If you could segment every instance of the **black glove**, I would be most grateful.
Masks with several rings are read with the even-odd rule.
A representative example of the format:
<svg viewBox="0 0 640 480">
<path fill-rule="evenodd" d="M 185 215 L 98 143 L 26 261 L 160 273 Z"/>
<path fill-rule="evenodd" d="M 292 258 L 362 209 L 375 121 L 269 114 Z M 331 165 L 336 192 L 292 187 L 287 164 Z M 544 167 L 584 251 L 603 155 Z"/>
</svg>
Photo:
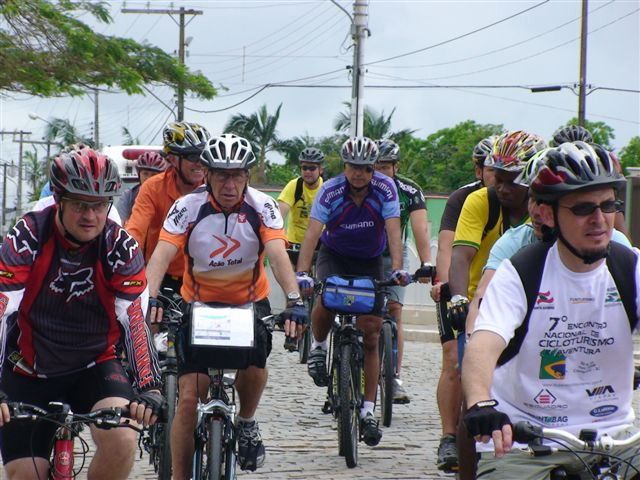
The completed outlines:
<svg viewBox="0 0 640 480">
<path fill-rule="evenodd" d="M 469 304 L 469 300 L 465 297 L 461 295 L 454 295 L 451 300 L 451 304 L 448 310 L 448 318 L 451 325 L 456 331 L 461 332 L 465 331 L 466 319 L 468 314 Z"/>
<path fill-rule="evenodd" d="M 151 408 L 153 414 L 163 418 L 167 407 L 167 403 L 165 399 L 161 393 L 155 390 L 151 390 L 138 393 L 132 401 L 140 404 L 144 404 L 146 408 Z"/>
<path fill-rule="evenodd" d="M 511 421 L 507 415 L 501 412 L 497 411 L 494 407 L 498 405 L 497 400 L 488 400 L 477 403 L 468 409 L 463 419 L 465 425 L 471 436 L 475 436 L 480 435 L 485 436 L 492 436 L 492 431 L 501 430 L 504 425 L 511 425 Z"/>
<path fill-rule="evenodd" d="M 287 303 L 287 308 L 282 312 L 282 316 L 285 320 L 288 319 L 300 325 L 308 325 L 309 321 L 309 314 L 306 306 L 302 300 L 299 299 L 294 301 Z"/>
<path fill-rule="evenodd" d="M 433 284 L 436 274 L 436 268 L 430 262 L 422 263 L 421 267 L 415 272 L 413 276 L 418 279 L 429 279 Z"/>
</svg>

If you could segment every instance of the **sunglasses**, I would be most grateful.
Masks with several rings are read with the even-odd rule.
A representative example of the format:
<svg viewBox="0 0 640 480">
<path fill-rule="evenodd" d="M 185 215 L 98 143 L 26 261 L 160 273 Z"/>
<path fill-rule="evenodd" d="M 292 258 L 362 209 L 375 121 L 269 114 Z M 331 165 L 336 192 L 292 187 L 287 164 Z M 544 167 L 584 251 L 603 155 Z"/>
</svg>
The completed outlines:
<svg viewBox="0 0 640 480">
<path fill-rule="evenodd" d="M 67 197 L 63 197 L 64 202 L 67 204 L 71 211 L 77 214 L 83 214 L 91 210 L 97 214 L 104 214 L 111 207 L 112 203 L 111 201 L 107 201 L 87 202 L 69 198 Z"/>
<path fill-rule="evenodd" d="M 622 210 L 623 202 L 618 200 L 608 200 L 598 204 L 590 202 L 581 203 L 571 206 L 559 205 L 560 207 L 568 209 L 576 216 L 588 216 L 594 213 L 598 208 L 604 213 L 614 213 Z"/>
<path fill-rule="evenodd" d="M 347 165 L 352 169 L 361 171 L 363 170 L 367 173 L 371 173 L 374 171 L 374 167 L 369 165 L 361 165 L 348 163 Z"/>
<path fill-rule="evenodd" d="M 302 165 L 301 168 L 304 171 L 315 171 L 319 168 L 317 166 L 313 165 Z"/>
</svg>

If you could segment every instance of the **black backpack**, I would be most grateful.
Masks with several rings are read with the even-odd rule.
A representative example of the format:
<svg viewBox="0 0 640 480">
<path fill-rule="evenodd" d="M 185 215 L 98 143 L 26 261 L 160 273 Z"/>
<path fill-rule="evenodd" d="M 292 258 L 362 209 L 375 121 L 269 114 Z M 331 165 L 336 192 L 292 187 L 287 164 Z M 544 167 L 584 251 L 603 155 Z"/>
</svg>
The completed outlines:
<svg viewBox="0 0 640 480">
<path fill-rule="evenodd" d="M 510 259 L 521 280 L 527 300 L 527 311 L 522 323 L 515 331 L 514 336 L 500 356 L 497 364 L 502 365 L 509 361 L 518 353 L 528 331 L 529 320 L 537 297 L 547 253 L 554 242 L 537 242 L 523 248 Z M 638 321 L 636 313 L 636 288 L 635 273 L 637 257 L 630 249 L 616 242 L 610 242 L 610 253 L 605 260 L 618 290 L 630 324 L 630 332 L 634 330 Z"/>
<path fill-rule="evenodd" d="M 294 194 L 294 201 L 293 205 L 294 205 L 303 198 L 303 179 L 302 177 L 298 177 Z"/>
</svg>

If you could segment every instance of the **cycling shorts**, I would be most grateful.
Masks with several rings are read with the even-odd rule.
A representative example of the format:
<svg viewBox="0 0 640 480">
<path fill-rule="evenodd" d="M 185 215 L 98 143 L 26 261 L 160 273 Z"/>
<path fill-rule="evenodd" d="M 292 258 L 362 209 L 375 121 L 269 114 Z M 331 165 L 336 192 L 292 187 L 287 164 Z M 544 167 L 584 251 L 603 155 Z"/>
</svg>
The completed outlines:
<svg viewBox="0 0 640 480">
<path fill-rule="evenodd" d="M 188 342 L 189 334 L 189 326 L 187 321 L 182 325 L 178 334 L 177 342 L 180 343 L 178 359 L 178 377 L 190 373 L 199 373 L 208 374 L 208 367 L 215 368 L 217 363 L 222 366 L 232 364 L 245 364 L 248 366 L 255 366 L 259 368 L 265 368 L 267 359 L 269 357 L 272 347 L 272 335 L 261 319 L 271 314 L 271 309 L 269 301 L 267 298 L 254 303 L 254 324 L 256 341 L 255 347 L 248 349 L 244 352 L 238 354 L 234 353 L 231 358 L 227 352 L 222 352 L 216 355 L 212 355 L 213 360 L 206 366 L 201 365 L 195 358 Z M 190 318 L 188 310 L 185 315 L 185 318 Z"/>
<path fill-rule="evenodd" d="M 34 378 L 13 372 L 11 368 L 4 366 L 0 388 L 7 394 L 9 401 L 18 401 L 38 406 L 46 410 L 49 402 L 61 402 L 69 404 L 74 413 L 88 413 L 98 401 L 110 397 L 117 397 L 129 400 L 133 399 L 134 393 L 130 380 L 127 376 L 123 367 L 118 360 L 110 360 L 67 375 L 50 378 Z M 51 422 L 11 421 L 0 428 L 0 450 L 4 464 L 16 459 L 34 456 L 49 459 L 57 426 Z"/>
<path fill-rule="evenodd" d="M 386 291 L 390 292 L 389 301 L 393 301 L 403 305 L 406 291 L 406 287 L 395 285 L 397 286 L 385 287 Z M 383 267 L 384 269 L 383 278 L 390 278 L 392 271 L 392 265 L 390 256 L 383 255 Z M 409 250 L 406 244 L 403 248 L 403 269 L 409 269 Z"/>
</svg>

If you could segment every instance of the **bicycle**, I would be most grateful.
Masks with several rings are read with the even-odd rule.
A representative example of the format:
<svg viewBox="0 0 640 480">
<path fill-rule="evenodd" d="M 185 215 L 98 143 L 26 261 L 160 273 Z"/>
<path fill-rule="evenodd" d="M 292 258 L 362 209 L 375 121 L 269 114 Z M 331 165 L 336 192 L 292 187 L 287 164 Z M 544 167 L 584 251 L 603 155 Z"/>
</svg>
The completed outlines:
<svg viewBox="0 0 640 480">
<path fill-rule="evenodd" d="M 383 323 L 380 334 L 378 351 L 380 360 L 380 373 L 378 381 L 380 400 L 380 407 L 382 424 L 386 427 L 391 426 L 394 400 L 395 379 L 397 375 L 398 355 L 398 328 L 395 318 L 389 314 L 387 307 L 388 300 L 391 295 L 390 291 L 382 289 L 380 292 L 383 296 L 382 303 Z M 430 273 L 427 276 L 433 281 L 435 274 L 435 267 L 431 267 Z M 414 282 L 419 278 L 414 274 L 411 281 Z"/>
<path fill-rule="evenodd" d="M 594 480 L 612 480 L 630 478 L 636 479 L 640 478 L 640 470 L 633 466 L 629 459 L 620 458 L 611 453 L 614 447 L 640 446 L 640 431 L 625 439 L 617 440 L 606 434 L 599 436 L 596 429 L 582 429 L 578 437 L 564 430 L 537 426 L 525 421 L 515 423 L 513 427 L 514 441 L 528 444 L 527 451 L 534 456 L 544 456 L 563 451 L 573 453 L 583 464 L 585 472 Z M 550 480 L 578 480 L 583 477 L 578 473 L 570 473 L 563 465 L 552 470 Z M 563 448 L 553 447 L 547 444 L 543 444 L 543 440 L 553 441 Z M 578 454 L 590 454 L 595 456 L 591 459 L 584 459 Z M 638 448 L 633 456 L 637 455 Z M 631 472 L 631 477 L 627 476 Z"/>
<path fill-rule="evenodd" d="M 79 414 L 72 412 L 69 405 L 59 402 L 50 402 L 47 409 L 20 402 L 8 402 L 9 409 L 12 420 L 19 421 L 47 421 L 56 424 L 58 428 L 55 433 L 50 457 L 49 478 L 53 480 L 68 480 L 77 477 L 84 467 L 87 453 L 89 452 L 89 445 L 80 435 L 85 425 L 93 425 L 101 429 L 120 428 L 130 428 L 141 434 L 145 430 L 120 420 L 128 417 L 128 407 L 118 407 L 102 408 L 86 414 Z M 74 469 L 76 453 L 74 449 L 75 438 L 81 440 L 82 450 L 78 453 L 82 454 L 82 462 L 78 470 Z"/>
<path fill-rule="evenodd" d="M 182 323 L 182 298 L 170 289 L 164 289 L 158 296 L 158 300 L 163 304 L 163 317 L 160 323 L 161 335 L 166 334 L 166 352 L 162 353 L 159 348 L 160 363 L 162 374 L 162 394 L 167 401 L 166 422 L 158 422 L 150 426 L 144 441 L 144 447 L 149 455 L 149 462 L 154 468 L 159 480 L 170 480 L 172 471 L 171 456 L 170 434 L 177 403 L 177 355 L 175 342 L 177 333 Z"/>
<path fill-rule="evenodd" d="M 299 363 L 303 365 L 307 363 L 312 341 L 311 335 L 311 329 L 307 328 L 302 335 L 297 341 L 290 337 L 285 337 L 285 349 L 292 352 L 297 351 L 299 355 Z M 293 266 L 297 264 L 301 244 L 291 244 L 287 251 L 287 253 Z M 309 297 L 302 297 L 310 316 L 313 308 L 314 295 L 310 295 Z M 315 278 L 315 268 L 316 252 L 314 252 L 311 269 L 311 277 Z"/>
</svg>

